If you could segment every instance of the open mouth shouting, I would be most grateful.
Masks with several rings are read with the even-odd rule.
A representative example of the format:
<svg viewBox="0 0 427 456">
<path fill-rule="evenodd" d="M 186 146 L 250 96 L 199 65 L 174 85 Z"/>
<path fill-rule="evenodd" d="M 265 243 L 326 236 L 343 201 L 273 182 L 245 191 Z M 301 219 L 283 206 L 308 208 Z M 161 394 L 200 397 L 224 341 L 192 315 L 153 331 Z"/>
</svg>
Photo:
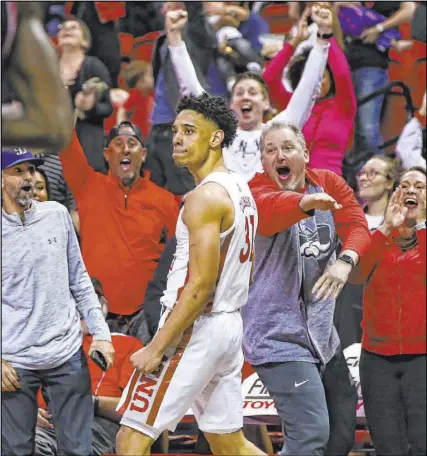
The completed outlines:
<svg viewBox="0 0 427 456">
<path fill-rule="evenodd" d="M 286 166 L 282 166 L 275 169 L 277 169 L 278 176 L 281 181 L 286 181 L 291 177 L 292 173 L 290 168 Z"/>
<path fill-rule="evenodd" d="M 21 190 L 27 193 L 31 193 L 33 191 L 34 187 L 30 184 L 26 184 L 26 185 L 21 186 Z"/>
<path fill-rule="evenodd" d="M 416 209 L 418 206 L 418 202 L 416 198 L 417 197 L 406 197 L 404 201 L 404 206 L 408 208 L 409 209 Z"/>
<path fill-rule="evenodd" d="M 130 159 L 126 158 L 125 158 L 120 161 L 120 167 L 122 171 L 128 171 L 130 169 L 131 161 Z"/>
<path fill-rule="evenodd" d="M 253 110 L 253 106 L 251 102 L 246 102 L 241 105 L 241 112 L 243 117 L 245 118 L 249 117 Z"/>
</svg>

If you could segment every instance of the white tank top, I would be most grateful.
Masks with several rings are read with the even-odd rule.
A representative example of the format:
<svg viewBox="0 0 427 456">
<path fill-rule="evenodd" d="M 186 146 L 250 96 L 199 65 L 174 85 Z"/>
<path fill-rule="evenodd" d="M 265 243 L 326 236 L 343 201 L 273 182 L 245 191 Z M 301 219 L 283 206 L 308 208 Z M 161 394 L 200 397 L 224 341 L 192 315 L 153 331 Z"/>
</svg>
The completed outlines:
<svg viewBox="0 0 427 456">
<path fill-rule="evenodd" d="M 234 206 L 234 221 L 231 227 L 220 235 L 221 250 L 220 263 L 216 288 L 213 300 L 207 306 L 207 310 L 214 312 L 234 312 L 247 303 L 252 263 L 252 254 L 255 236 L 258 224 L 258 216 L 255 202 L 245 179 L 235 173 L 229 172 L 213 172 L 204 179 L 197 188 L 209 182 L 214 182 L 222 186 L 227 192 Z M 179 297 L 187 282 L 189 275 L 189 235 L 188 230 L 182 219 L 183 207 L 179 215 L 176 228 L 177 248 L 168 274 L 167 287 L 161 300 L 161 304 L 172 310 Z"/>
</svg>

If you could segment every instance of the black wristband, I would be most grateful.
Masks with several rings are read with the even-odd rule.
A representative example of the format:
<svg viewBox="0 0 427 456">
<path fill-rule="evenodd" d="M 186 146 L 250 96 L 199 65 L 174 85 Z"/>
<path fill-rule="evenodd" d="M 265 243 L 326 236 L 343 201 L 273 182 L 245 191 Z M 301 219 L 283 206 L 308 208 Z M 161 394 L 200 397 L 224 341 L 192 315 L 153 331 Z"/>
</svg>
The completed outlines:
<svg viewBox="0 0 427 456">
<path fill-rule="evenodd" d="M 354 261 L 351 256 L 345 254 L 338 256 L 338 260 L 339 260 L 348 264 L 352 266 L 352 268 L 356 267 Z"/>
<path fill-rule="evenodd" d="M 323 34 L 322 34 L 318 32 L 317 35 L 318 38 L 323 39 L 329 39 L 333 37 L 334 35 L 333 33 L 325 34 L 327 33 Z"/>
<path fill-rule="evenodd" d="M 93 406 L 94 404 L 94 415 L 98 415 L 97 414 L 99 410 L 100 405 L 98 396 L 94 395 L 93 398 L 94 396 Z"/>
</svg>

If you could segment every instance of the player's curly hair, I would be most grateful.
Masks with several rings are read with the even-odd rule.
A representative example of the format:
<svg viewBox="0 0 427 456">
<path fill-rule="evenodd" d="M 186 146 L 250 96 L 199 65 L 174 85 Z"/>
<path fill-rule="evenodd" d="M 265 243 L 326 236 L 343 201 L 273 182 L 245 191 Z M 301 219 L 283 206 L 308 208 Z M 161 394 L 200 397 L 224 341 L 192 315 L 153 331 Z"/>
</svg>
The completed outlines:
<svg viewBox="0 0 427 456">
<path fill-rule="evenodd" d="M 223 147 L 229 147 L 233 142 L 236 136 L 238 124 L 234 114 L 227 105 L 224 98 L 216 96 L 212 96 L 205 92 L 199 96 L 190 95 L 182 97 L 176 109 L 177 114 L 184 110 L 191 110 L 197 112 L 202 115 L 207 119 L 215 123 L 224 133 Z"/>
</svg>

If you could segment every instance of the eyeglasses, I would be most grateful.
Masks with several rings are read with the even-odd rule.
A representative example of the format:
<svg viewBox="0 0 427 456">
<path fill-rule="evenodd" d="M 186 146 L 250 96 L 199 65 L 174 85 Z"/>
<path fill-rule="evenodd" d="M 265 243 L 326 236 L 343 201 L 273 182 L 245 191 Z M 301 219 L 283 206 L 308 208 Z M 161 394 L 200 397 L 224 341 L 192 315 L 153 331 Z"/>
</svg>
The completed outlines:
<svg viewBox="0 0 427 456">
<path fill-rule="evenodd" d="M 357 177 L 358 181 L 361 177 L 365 176 L 369 179 L 373 179 L 377 177 L 378 176 L 382 176 L 386 178 L 387 179 L 389 179 L 389 176 L 378 171 L 374 170 L 370 170 L 366 171 L 362 171 L 357 174 Z"/>
</svg>

